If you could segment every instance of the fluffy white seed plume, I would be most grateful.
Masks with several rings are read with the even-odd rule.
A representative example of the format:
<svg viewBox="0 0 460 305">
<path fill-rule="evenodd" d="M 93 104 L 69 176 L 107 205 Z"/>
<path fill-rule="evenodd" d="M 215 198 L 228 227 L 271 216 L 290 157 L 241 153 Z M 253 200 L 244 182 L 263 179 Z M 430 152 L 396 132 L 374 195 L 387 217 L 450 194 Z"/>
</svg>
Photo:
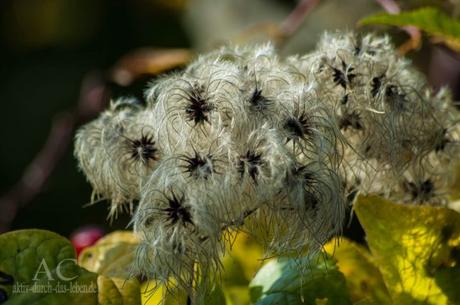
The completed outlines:
<svg viewBox="0 0 460 305">
<path fill-rule="evenodd" d="M 158 157 L 159 146 L 154 139 L 155 127 L 148 123 L 149 116 L 135 99 L 121 99 L 111 103 L 110 108 L 102 114 L 99 118 L 80 129 L 76 136 L 75 153 L 80 162 L 80 167 L 86 174 L 89 181 L 93 187 L 93 201 L 104 200 L 110 200 L 112 204 L 109 215 L 114 217 L 118 211 L 127 208 L 132 211 L 132 202 L 139 199 L 141 182 L 150 174 L 154 162 Z"/>
<path fill-rule="evenodd" d="M 77 135 L 75 153 L 94 190 L 94 198 L 111 200 L 111 215 L 127 204 L 139 201 L 133 220 L 134 230 L 143 238 L 136 263 L 136 271 L 166 283 L 172 280 L 182 288 L 197 288 L 200 281 L 205 287 L 218 272 L 229 229 L 245 229 L 260 238 L 270 253 L 278 255 L 316 251 L 333 235 L 340 232 L 347 203 L 355 192 L 376 193 L 400 201 L 440 204 L 446 197 L 446 189 L 451 181 L 459 149 L 459 114 L 453 106 L 447 89 L 434 94 L 427 86 L 422 76 L 412 68 L 407 60 L 398 56 L 387 37 L 368 35 L 360 38 L 352 33 L 326 33 L 313 53 L 280 60 L 271 45 L 244 47 L 226 47 L 200 57 L 182 72 L 164 77 L 153 84 L 147 92 L 147 105 L 141 105 L 129 100 L 115 101 L 99 118 L 83 127 Z"/>
<path fill-rule="evenodd" d="M 292 64 L 297 64 L 303 73 L 323 84 L 319 88 L 323 103 L 329 104 L 334 110 L 337 123 L 348 143 L 341 168 L 342 175 L 347 182 L 347 187 L 357 189 L 365 193 L 377 193 L 399 201 L 441 203 L 445 200 L 446 190 L 457 163 L 459 132 L 458 121 L 459 115 L 445 89 L 436 94 L 431 91 L 422 75 L 415 70 L 406 59 L 399 57 L 389 42 L 388 38 L 368 35 L 360 39 L 352 33 L 344 34 L 324 34 L 317 51 L 302 57 L 295 57 L 289 60 Z"/>
</svg>

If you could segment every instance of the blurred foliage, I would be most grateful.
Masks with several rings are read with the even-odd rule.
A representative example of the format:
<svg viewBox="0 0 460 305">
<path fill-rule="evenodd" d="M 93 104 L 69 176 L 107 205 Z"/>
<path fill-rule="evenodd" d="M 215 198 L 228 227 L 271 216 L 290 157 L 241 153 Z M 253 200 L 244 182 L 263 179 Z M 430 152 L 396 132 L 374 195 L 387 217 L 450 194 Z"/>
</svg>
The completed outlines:
<svg viewBox="0 0 460 305">
<path fill-rule="evenodd" d="M 83 42 L 90 40 L 96 33 L 95 29 L 100 26 L 100 17 L 104 9 L 103 2 L 99 1 L 86 0 L 74 1 L 50 0 L 17 0 L 11 2 L 6 9 L 2 10 L 1 14 L 3 15 L 2 30 L 4 36 L 10 45 L 14 45 L 23 48 L 41 48 L 56 45 L 77 45 Z"/>
<path fill-rule="evenodd" d="M 437 8 L 431 7 L 426 7 L 411 11 L 402 12 L 398 14 L 379 14 L 366 17 L 361 20 L 360 24 L 364 25 L 375 24 L 380 24 L 400 26 L 414 26 L 430 35 L 435 41 L 444 43 L 457 52 L 460 51 L 460 21 L 447 15 Z"/>
<path fill-rule="evenodd" d="M 184 26 L 192 41 L 194 48 L 200 51 L 208 50 L 224 43 L 247 43 L 264 42 L 268 39 L 274 38 L 279 30 L 279 26 L 290 12 L 298 1 L 294 0 L 205 0 L 191 0 L 183 16 Z M 359 19 L 363 16 L 377 12 L 379 7 L 375 1 L 363 0 L 350 0 L 354 3 L 350 6 L 350 1 L 336 0 L 322 0 L 314 10 L 310 12 L 296 34 L 288 39 L 280 50 L 282 54 L 306 53 L 316 45 L 319 35 L 326 30 L 332 31 L 341 28 L 353 28 Z"/>
</svg>

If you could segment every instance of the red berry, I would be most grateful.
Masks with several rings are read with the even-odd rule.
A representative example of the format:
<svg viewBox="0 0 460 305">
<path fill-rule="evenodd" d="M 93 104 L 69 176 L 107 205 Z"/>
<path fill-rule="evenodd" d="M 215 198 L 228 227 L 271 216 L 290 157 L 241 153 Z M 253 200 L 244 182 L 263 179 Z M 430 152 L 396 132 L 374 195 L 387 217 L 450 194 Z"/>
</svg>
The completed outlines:
<svg viewBox="0 0 460 305">
<path fill-rule="evenodd" d="M 95 244 L 100 238 L 104 236 L 104 231 L 100 227 L 94 226 L 86 226 L 78 229 L 71 234 L 70 239 L 73 245 L 76 250 L 78 256 L 81 252 L 84 249 Z"/>
</svg>

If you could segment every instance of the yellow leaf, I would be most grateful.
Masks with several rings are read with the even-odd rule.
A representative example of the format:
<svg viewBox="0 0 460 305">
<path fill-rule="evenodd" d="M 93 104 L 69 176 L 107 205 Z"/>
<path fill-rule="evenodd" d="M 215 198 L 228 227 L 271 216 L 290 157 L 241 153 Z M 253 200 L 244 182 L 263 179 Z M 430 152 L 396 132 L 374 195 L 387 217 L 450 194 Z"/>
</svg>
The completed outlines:
<svg viewBox="0 0 460 305">
<path fill-rule="evenodd" d="M 252 279 L 263 264 L 262 258 L 264 253 L 262 248 L 249 234 L 242 232 L 236 232 L 236 237 L 227 243 L 227 248 L 228 250 L 223 259 L 224 272 L 223 277 L 226 285 L 236 285 L 236 286 L 248 284 L 250 279 Z"/>
<path fill-rule="evenodd" d="M 366 233 L 368 243 L 372 254 L 395 304 L 431 304 L 435 305 L 460 304 L 460 292 L 458 288 L 460 284 L 459 270 L 460 256 L 460 214 L 447 208 L 396 204 L 378 197 L 365 197 L 359 199 L 355 205 L 355 211 Z"/>
<path fill-rule="evenodd" d="M 79 264 L 90 271 L 108 276 L 122 278 L 129 278 L 130 267 L 135 255 L 136 248 L 139 242 L 138 238 L 131 231 L 117 231 L 107 235 L 101 239 L 94 245 L 85 249 L 79 257 Z"/>
<path fill-rule="evenodd" d="M 227 305 L 247 305 L 251 304 L 250 299 L 249 290 L 248 286 L 228 286 L 230 287 L 225 287 L 224 292 L 227 301 Z"/>
</svg>

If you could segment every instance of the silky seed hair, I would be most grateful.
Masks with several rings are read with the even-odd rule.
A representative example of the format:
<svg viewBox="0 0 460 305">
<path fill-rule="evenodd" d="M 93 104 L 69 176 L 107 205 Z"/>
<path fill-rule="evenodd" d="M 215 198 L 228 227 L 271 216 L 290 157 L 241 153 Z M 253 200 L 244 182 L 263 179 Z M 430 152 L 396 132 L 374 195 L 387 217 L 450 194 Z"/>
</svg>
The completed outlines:
<svg viewBox="0 0 460 305">
<path fill-rule="evenodd" d="M 138 201 L 132 222 L 136 233 L 142 238 L 133 271 L 168 285 L 174 284 L 200 299 L 213 279 L 218 279 L 226 242 L 234 237 L 232 231 L 245 230 L 259 239 L 267 249 L 267 256 L 315 253 L 333 236 L 340 233 L 347 205 L 357 193 L 376 194 L 401 202 L 425 204 L 443 204 L 448 197 L 448 189 L 454 178 L 460 146 L 459 115 L 446 88 L 433 93 L 422 75 L 413 68 L 408 60 L 398 55 L 387 36 L 359 35 L 349 32 L 328 32 L 323 35 L 316 49 L 308 54 L 279 58 L 271 45 L 225 47 L 200 56 L 181 72 L 159 77 L 146 91 L 146 106 L 131 99 L 116 100 L 95 120 L 82 127 L 76 135 L 75 151 L 80 167 L 93 187 L 93 202 L 104 199 L 111 203 L 110 216 Z"/>
<path fill-rule="evenodd" d="M 315 52 L 299 57 L 293 57 L 287 60 L 297 66 L 301 72 L 324 85 L 318 87 L 323 102 L 329 104 L 334 111 L 338 125 L 348 144 L 340 170 L 345 181 L 347 189 L 358 189 L 363 193 L 376 193 L 400 201 L 439 204 L 445 202 L 448 186 L 451 181 L 457 162 L 455 157 L 458 153 L 458 113 L 445 90 L 441 90 L 438 94 L 434 94 L 421 74 L 412 67 L 407 59 L 398 56 L 387 38 L 367 35 L 361 38 L 354 33 L 326 33 L 321 40 Z M 411 191 L 407 187 L 407 181 L 426 181 L 421 177 L 430 177 L 436 191 L 429 193 L 433 196 L 410 196 Z"/>
<path fill-rule="evenodd" d="M 151 172 L 161 153 L 161 144 L 156 141 L 156 126 L 149 124 L 148 115 L 143 109 L 143 105 L 134 99 L 121 99 L 116 101 L 112 101 L 109 109 L 102 113 L 98 119 L 81 128 L 77 134 L 75 145 L 75 153 L 80 163 L 80 168 L 86 173 L 87 177 L 93 188 L 92 202 L 108 199 L 111 203 L 109 214 L 110 218 L 114 217 L 121 210 L 133 210 L 132 203 L 140 198 L 140 187 L 143 181 Z"/>
</svg>

